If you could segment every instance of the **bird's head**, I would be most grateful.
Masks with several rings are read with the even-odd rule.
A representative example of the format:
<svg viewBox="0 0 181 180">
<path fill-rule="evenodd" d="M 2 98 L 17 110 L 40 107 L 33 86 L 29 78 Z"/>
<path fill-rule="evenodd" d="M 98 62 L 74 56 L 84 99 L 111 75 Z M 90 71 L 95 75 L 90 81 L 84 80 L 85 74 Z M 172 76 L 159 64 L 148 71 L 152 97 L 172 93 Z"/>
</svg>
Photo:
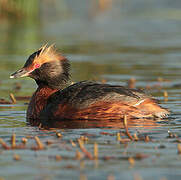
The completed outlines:
<svg viewBox="0 0 181 180">
<path fill-rule="evenodd" d="M 70 65 L 67 59 L 59 53 L 57 51 L 53 45 L 49 46 L 45 45 L 44 46 L 29 56 L 29 57 L 23 67 L 11 75 L 10 78 L 29 77 L 33 78 L 36 81 L 38 85 L 46 85 L 50 87 L 55 89 L 59 89 L 66 84 L 70 77 L 69 71 L 70 67 Z"/>
</svg>

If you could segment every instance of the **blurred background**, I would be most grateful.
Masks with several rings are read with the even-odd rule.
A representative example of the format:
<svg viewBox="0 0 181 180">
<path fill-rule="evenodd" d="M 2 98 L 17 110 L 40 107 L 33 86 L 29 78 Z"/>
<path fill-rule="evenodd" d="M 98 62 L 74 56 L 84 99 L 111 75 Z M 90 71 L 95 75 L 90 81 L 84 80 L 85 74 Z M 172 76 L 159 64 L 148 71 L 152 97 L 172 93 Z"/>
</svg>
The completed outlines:
<svg viewBox="0 0 181 180">
<path fill-rule="evenodd" d="M 120 129 L 120 123 L 109 122 L 93 124 L 90 128 L 88 124 L 76 124 L 75 129 L 66 129 L 60 130 L 64 142 L 70 145 L 70 140 L 76 141 L 83 133 L 90 134 L 86 147 L 92 152 L 94 140 L 99 143 L 99 151 L 102 156 L 115 155 L 114 160 L 106 161 L 100 159 L 98 168 L 92 161 L 85 160 L 83 165 L 74 159 L 75 149 L 67 150 L 64 145 L 56 144 L 40 152 L 35 152 L 29 149 L 20 151 L 16 150 L 3 151 L 4 155 L 0 157 L 0 176 L 6 179 L 29 179 L 45 180 L 43 179 L 66 179 L 77 178 L 83 171 L 89 179 L 107 179 L 107 175 L 114 175 L 116 179 L 120 179 L 120 174 L 123 179 L 133 179 L 135 173 L 139 173 L 136 179 L 156 179 L 180 179 L 181 175 L 180 171 L 181 165 L 176 148 L 176 141 L 181 135 L 181 115 L 180 111 L 181 103 L 181 0 L 171 0 L 0 0 L 0 97 L 10 101 L 8 94 L 12 93 L 16 96 L 31 96 L 36 88 L 35 82 L 29 78 L 9 79 L 10 74 L 23 66 L 29 55 L 46 43 L 50 44 L 54 43 L 61 53 L 69 59 L 71 63 L 72 81 L 93 80 L 127 86 L 129 80 L 135 81 L 135 87 L 144 89 L 161 101 L 161 105 L 171 111 L 171 115 L 168 119 L 153 121 L 136 122 L 129 129 L 131 133 L 139 132 L 142 136 L 148 135 L 155 141 L 148 143 L 141 141 L 123 145 L 117 142 L 115 136 L 102 135 L 101 132 L 115 135 Z M 8 105 L 0 105 L 0 136 L 8 143 L 13 131 L 20 142 L 22 137 L 38 135 L 43 142 L 48 139 L 57 142 L 56 136 L 50 132 L 41 131 L 37 128 L 28 126 L 26 122 L 26 116 L 27 100 Z M 128 155 L 134 157 L 141 152 L 150 156 L 146 160 L 136 161 L 134 168 L 130 168 L 130 164 L 127 160 Z M 23 160 L 15 164 L 11 155 L 15 153 L 20 154 Z M 59 154 L 66 159 L 58 162 L 48 157 Z M 168 130 L 177 134 L 177 139 L 168 138 Z M 82 175 L 82 180 L 87 178 Z"/>
<path fill-rule="evenodd" d="M 138 85 L 145 86 L 149 82 L 157 80 L 158 76 L 166 79 L 179 81 L 180 78 L 176 79 L 175 76 L 180 76 L 179 69 L 180 69 L 181 31 L 181 5 L 180 1 L 162 0 L 150 0 L 146 1 L 142 0 L 93 0 L 89 1 L 79 0 L 33 0 L 29 1 L 23 0 L 0 0 L 0 58 L 1 66 L 0 77 L 4 84 L 3 88 L 15 81 L 9 80 L 9 74 L 23 65 L 28 56 L 45 43 L 55 43 L 56 47 L 71 61 L 72 69 L 72 80 L 76 81 L 88 79 L 101 80 L 103 79 L 112 83 L 124 83 L 129 79 L 133 77 L 138 81 Z M 16 81 L 25 83 L 25 87 L 30 81 L 20 79 Z"/>
</svg>

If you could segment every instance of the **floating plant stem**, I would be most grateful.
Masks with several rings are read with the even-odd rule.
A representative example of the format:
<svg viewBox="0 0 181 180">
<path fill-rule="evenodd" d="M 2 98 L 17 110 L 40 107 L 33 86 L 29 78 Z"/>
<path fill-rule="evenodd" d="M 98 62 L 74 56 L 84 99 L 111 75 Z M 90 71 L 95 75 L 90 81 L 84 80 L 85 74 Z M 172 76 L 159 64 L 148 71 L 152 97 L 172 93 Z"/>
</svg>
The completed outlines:
<svg viewBox="0 0 181 180">
<path fill-rule="evenodd" d="M 16 154 L 14 154 L 13 157 L 13 159 L 17 161 L 21 160 L 20 156 Z"/>
<path fill-rule="evenodd" d="M 15 103 L 17 102 L 15 97 L 11 92 L 9 95 L 11 100 L 13 104 L 17 104 Z"/>
<path fill-rule="evenodd" d="M 80 138 L 83 142 L 87 142 L 88 141 L 88 137 L 84 136 L 80 136 Z"/>
<path fill-rule="evenodd" d="M 135 161 L 133 157 L 129 157 L 128 160 L 130 164 L 131 167 L 133 167 L 135 163 Z"/>
<path fill-rule="evenodd" d="M 98 159 L 98 144 L 96 143 L 94 143 L 94 158 L 97 159 Z"/>
<path fill-rule="evenodd" d="M 16 135 L 17 134 L 13 133 L 11 139 L 11 145 L 12 149 L 16 148 Z"/>
<path fill-rule="evenodd" d="M 44 149 L 44 145 L 43 144 L 37 136 L 34 137 L 34 138 L 37 144 L 38 148 L 38 150 L 40 150 Z"/>
<path fill-rule="evenodd" d="M 136 141 L 140 140 L 139 139 L 136 133 L 134 135 L 134 140 Z"/>
<path fill-rule="evenodd" d="M 121 137 L 119 131 L 117 134 L 117 141 L 121 141 Z"/>
<path fill-rule="evenodd" d="M 4 149 L 10 149 L 10 147 L 4 142 L 2 138 L 0 138 L 0 143 Z"/>
<path fill-rule="evenodd" d="M 72 141 L 74 140 L 70 140 L 70 142 L 72 146 L 72 147 L 76 147 L 77 145 Z"/>
<path fill-rule="evenodd" d="M 79 160 L 83 158 L 83 155 L 80 151 L 76 150 L 76 154 L 75 157 L 78 161 Z"/>
<path fill-rule="evenodd" d="M 145 137 L 145 142 L 149 142 L 150 140 L 149 136 L 147 134 Z"/>
<path fill-rule="evenodd" d="M 131 88 L 135 88 L 135 82 L 136 82 L 135 78 L 132 78 L 128 80 L 128 87 Z"/>
<path fill-rule="evenodd" d="M 62 136 L 62 134 L 58 132 L 57 131 L 56 136 L 59 138 L 63 137 Z"/>
<path fill-rule="evenodd" d="M 167 91 L 164 91 L 164 100 L 167 101 L 168 101 L 168 95 Z"/>
<path fill-rule="evenodd" d="M 88 149 L 85 148 L 83 143 L 82 140 L 78 139 L 78 142 L 81 150 L 85 155 L 87 157 L 92 160 L 94 159 L 91 153 L 86 150 Z"/>
<path fill-rule="evenodd" d="M 177 144 L 177 151 L 180 156 L 181 153 L 181 144 Z"/>
<path fill-rule="evenodd" d="M 133 141 L 134 141 L 134 139 L 131 135 L 128 130 L 127 121 L 127 116 L 125 114 L 124 117 L 123 121 L 124 127 L 126 131 L 127 136 Z"/>
<path fill-rule="evenodd" d="M 28 140 L 27 138 L 22 138 L 21 140 L 23 144 L 26 144 Z"/>
<path fill-rule="evenodd" d="M 56 161 L 61 161 L 62 159 L 62 157 L 60 155 L 56 155 L 55 157 Z"/>
</svg>

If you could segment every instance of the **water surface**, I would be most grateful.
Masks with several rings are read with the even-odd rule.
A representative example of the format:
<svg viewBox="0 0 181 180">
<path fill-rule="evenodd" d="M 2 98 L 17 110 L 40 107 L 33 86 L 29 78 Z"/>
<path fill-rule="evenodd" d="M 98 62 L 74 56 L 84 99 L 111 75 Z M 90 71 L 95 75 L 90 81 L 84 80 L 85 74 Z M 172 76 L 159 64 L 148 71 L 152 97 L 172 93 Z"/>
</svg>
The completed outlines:
<svg viewBox="0 0 181 180">
<path fill-rule="evenodd" d="M 46 42 L 55 43 L 58 49 L 70 60 L 72 68 L 72 81 L 88 80 L 105 81 L 111 84 L 126 85 L 130 78 L 136 78 L 136 87 L 145 89 L 159 100 L 163 107 L 170 109 L 171 115 L 168 119 L 151 121 L 145 120 L 129 122 L 129 130 L 132 135 L 136 132 L 141 138 L 147 135 L 153 140 L 149 142 L 141 141 L 123 144 L 117 141 L 116 134 L 124 131 L 122 123 L 113 121 L 105 122 L 76 122 L 64 123 L 61 129 L 55 130 L 62 134 L 62 138 L 56 138 L 56 131 L 44 131 L 26 124 L 26 115 L 27 101 L 19 101 L 14 105 L 0 105 L 0 137 L 9 144 L 12 133 L 16 133 L 17 143 L 21 142 L 21 137 L 28 137 L 27 150 L 0 150 L 0 176 L 5 179 L 46 179 L 107 179 L 113 177 L 117 179 L 132 179 L 140 177 L 144 179 L 180 179 L 181 158 L 177 151 L 177 145 L 180 139 L 181 117 L 180 109 L 181 103 L 181 34 L 180 1 L 151 0 L 147 1 L 139 0 L 134 1 L 128 0 L 107 1 L 104 6 L 94 1 L 68 0 L 66 1 L 55 1 L 51 6 L 43 3 L 38 14 L 33 15 L 33 19 L 16 20 L 2 19 L 0 29 L 1 34 L 0 43 L 0 97 L 8 100 L 11 92 L 17 96 L 31 96 L 37 87 L 33 80 L 26 78 L 12 80 L 8 76 L 23 65 L 28 56 Z M 93 154 L 94 142 L 98 143 L 100 160 L 96 161 L 85 158 L 81 160 L 75 160 L 76 150 L 80 151 L 77 140 L 81 136 L 89 137 L 84 146 Z M 35 144 L 33 137 L 37 135 L 44 144 L 48 140 L 54 142 L 41 151 L 30 150 Z M 12 159 L 14 154 L 20 155 L 21 160 L 17 161 Z M 164 101 L 163 94 L 166 90 L 168 94 L 168 101 Z M 136 156 L 142 152 L 146 157 L 139 160 Z M 62 156 L 62 161 L 55 161 L 56 154 Z M 177 135 L 173 138 L 168 138 L 168 131 Z M 129 158 L 134 157 L 135 161 L 131 166 Z M 76 143 L 76 147 L 71 146 L 70 139 Z M 17 83 L 21 83 L 21 88 L 16 90 Z"/>
</svg>

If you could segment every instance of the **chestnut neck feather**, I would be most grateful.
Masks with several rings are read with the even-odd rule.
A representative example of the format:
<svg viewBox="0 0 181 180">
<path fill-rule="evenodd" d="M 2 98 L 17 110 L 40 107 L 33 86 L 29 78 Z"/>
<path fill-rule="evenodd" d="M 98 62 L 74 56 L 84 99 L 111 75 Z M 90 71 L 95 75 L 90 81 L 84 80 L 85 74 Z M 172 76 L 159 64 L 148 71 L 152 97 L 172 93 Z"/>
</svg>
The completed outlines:
<svg viewBox="0 0 181 180">
<path fill-rule="evenodd" d="M 30 123 L 30 124 L 35 125 L 36 125 L 36 126 L 40 124 L 41 120 L 40 119 L 40 114 L 44 107 L 46 106 L 48 98 L 54 93 L 58 90 L 54 89 L 53 89 L 43 85 L 40 85 L 35 92 L 32 97 L 27 110 L 27 118 Z"/>
</svg>

